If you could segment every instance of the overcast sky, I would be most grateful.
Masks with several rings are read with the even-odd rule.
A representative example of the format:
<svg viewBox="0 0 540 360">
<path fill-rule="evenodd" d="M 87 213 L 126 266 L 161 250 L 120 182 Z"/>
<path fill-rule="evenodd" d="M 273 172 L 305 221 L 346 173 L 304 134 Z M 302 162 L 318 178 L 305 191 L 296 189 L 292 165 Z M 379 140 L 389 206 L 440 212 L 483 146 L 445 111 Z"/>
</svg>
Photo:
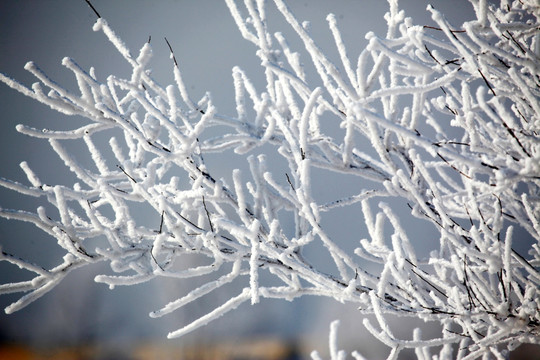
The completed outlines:
<svg viewBox="0 0 540 360">
<path fill-rule="evenodd" d="M 234 114 L 231 69 L 235 64 L 243 68 L 261 89 L 264 85 L 254 46 L 242 39 L 224 2 L 216 0 L 162 0 L 158 1 L 92 0 L 93 4 L 135 54 L 151 35 L 154 54 L 152 65 L 154 77 L 164 86 L 172 82 L 172 64 L 163 38 L 167 37 L 174 49 L 193 98 L 198 99 L 207 91 L 211 92 L 219 111 L 226 114 Z M 86 272 L 74 272 L 61 285 L 29 307 L 12 315 L 0 314 L 0 340 L 5 339 L 58 343 L 81 340 L 92 336 L 116 341 L 148 336 L 162 338 L 170 331 L 182 326 L 183 314 L 162 320 L 150 319 L 146 314 L 174 298 L 176 289 L 173 285 L 151 284 L 146 287 L 109 290 L 103 285 L 92 284 L 92 279 L 102 268 L 94 268 Z M 64 56 L 73 57 L 85 70 L 94 65 L 99 78 L 103 80 L 110 74 L 128 76 L 130 69 L 102 34 L 91 31 L 96 17 L 83 0 L 40 0 L 0 1 L 0 72 L 18 80 L 29 86 L 36 80 L 22 68 L 28 60 L 34 61 L 56 81 L 75 90 L 70 73 L 60 63 Z M 18 164 L 25 160 L 45 183 L 72 185 L 72 178 L 45 141 L 25 137 L 15 131 L 15 125 L 22 123 L 36 128 L 71 129 L 75 120 L 62 116 L 0 84 L 0 153 L 2 157 L 0 176 L 22 182 L 27 182 Z M 191 341 L 196 338 L 256 332 L 281 336 L 292 336 L 296 333 L 311 335 L 315 338 L 326 337 L 330 321 L 352 307 L 329 306 L 330 302 L 310 301 L 281 304 L 266 301 L 254 308 L 246 306 L 182 341 Z M 359 0 L 309 1 L 289 1 L 293 11 L 300 20 L 311 20 L 313 37 L 323 49 L 334 52 L 325 18 L 329 12 L 335 13 L 350 55 L 356 57 L 366 43 L 363 35 L 370 30 L 384 37 L 386 2 L 379 0 Z M 56 248 L 55 241 L 28 225 L 0 219 L 0 244 L 4 250 L 29 258 L 46 266 L 54 265 L 60 252 Z M 446 14 L 451 23 L 458 24 L 473 17 L 472 7 L 464 0 L 430 2 Z M 402 6 L 417 24 L 432 24 L 426 9 L 427 2 L 422 0 L 401 0 Z M 38 203 L 0 188 L 0 207 L 35 210 Z M 269 1 L 269 25 L 272 30 L 291 34 L 273 6 Z M 14 267 L 0 262 L 0 280 L 15 279 L 21 276 Z M 359 326 L 357 317 L 346 316 L 343 332 Z M 1 296 L 0 303 L 2 309 L 14 300 L 15 296 Z"/>
</svg>

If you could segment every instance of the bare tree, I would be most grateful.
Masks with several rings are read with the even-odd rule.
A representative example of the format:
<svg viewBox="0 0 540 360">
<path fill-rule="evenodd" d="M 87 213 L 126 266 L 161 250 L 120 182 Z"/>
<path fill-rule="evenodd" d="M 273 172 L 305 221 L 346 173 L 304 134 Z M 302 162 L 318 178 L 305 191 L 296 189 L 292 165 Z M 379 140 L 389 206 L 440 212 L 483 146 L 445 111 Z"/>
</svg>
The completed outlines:
<svg viewBox="0 0 540 360">
<path fill-rule="evenodd" d="M 343 42 L 335 15 L 327 18 L 341 64 L 335 65 L 311 37 L 308 24 L 299 22 L 282 0 L 273 2 L 304 45 L 310 64 L 304 64 L 282 34 L 269 32 L 264 1 L 246 0 L 242 8 L 232 0 L 225 0 L 243 37 L 256 46 L 267 83 L 265 89 L 257 89 L 243 70 L 235 66 L 233 73 L 237 115 L 228 116 L 217 111 L 210 94 L 193 101 L 184 83 L 180 67 L 170 43 L 174 84 L 163 87 L 154 81 L 148 70 L 152 51 L 149 40 L 135 57 L 99 14 L 93 30 L 103 33 L 132 67 L 132 76 L 125 79 L 112 75 L 100 81 L 92 68 L 87 71 L 67 57 L 62 62 L 75 76 L 81 94 L 70 93 L 30 62 L 25 67 L 39 80 L 31 89 L 0 73 L 1 82 L 63 114 L 83 116 L 89 123 L 73 131 L 41 130 L 18 125 L 18 132 L 45 139 L 80 182 L 69 187 L 44 185 L 26 163 L 21 164 L 30 185 L 0 179 L 0 185 L 29 196 L 42 197 L 57 209 L 58 217 L 41 207 L 34 213 L 1 208 L 0 216 L 32 223 L 56 239 L 65 252 L 63 262 L 49 270 L 2 251 L 1 259 L 35 273 L 33 280 L 0 285 L 0 293 L 26 293 L 6 309 L 7 314 L 19 310 L 49 291 L 74 269 L 98 262 L 108 262 L 115 275 L 101 274 L 94 279 L 111 287 L 140 284 L 157 277 L 188 279 L 198 284 L 193 290 L 149 315 L 161 317 L 229 284 L 241 284 L 241 290 L 213 310 L 167 336 L 175 339 L 246 303 L 257 304 L 261 298 L 293 299 L 305 295 L 317 295 L 357 304 L 361 313 L 376 315 L 377 324 L 365 319 L 363 325 L 391 350 L 388 358 L 396 358 L 402 349 L 413 348 L 419 358 L 470 359 L 492 356 L 500 358 L 521 343 L 540 343 L 540 138 L 538 132 L 540 125 L 540 7 L 535 0 L 506 1 L 491 6 L 486 0 L 470 0 L 477 18 L 457 26 L 449 23 L 441 13 L 428 6 L 436 26 L 415 25 L 398 7 L 397 0 L 389 0 L 386 38 L 368 34 L 369 45 L 352 61 Z M 438 232 L 438 239 L 424 239 L 435 249 L 422 259 L 422 245 L 409 238 L 402 216 L 388 203 L 397 200 L 407 204 L 410 214 Z M 356 211 L 368 234 L 329 234 L 322 223 L 326 215 L 341 207 Z M 427 336 L 415 328 L 412 341 L 395 337 L 386 319 L 391 315 L 440 322 L 442 333 Z M 322 201 L 323 188 L 314 188 L 313 172 L 321 169 L 335 177 L 348 176 L 355 185 L 355 192 L 343 197 Z M 244 157 L 249 171 L 232 170 L 229 181 L 216 176 L 204 157 L 230 150 Z M 61 144 L 64 140 L 82 139 L 95 165 L 85 169 Z M 152 228 L 137 222 L 132 213 L 136 204 L 145 204 L 160 226 Z M 531 239 L 528 253 L 516 252 L 514 244 L 524 240 L 513 235 L 519 229 Z M 109 150 L 95 145 L 94 137 L 110 132 Z M 328 256 L 324 267 L 307 255 L 314 248 Z M 325 132 L 328 123 L 340 125 L 342 132 Z M 284 218 L 294 219 L 294 232 L 284 226 Z M 314 68 L 316 78 L 308 77 L 307 66 Z M 332 358 L 345 358 L 333 347 Z M 331 328 L 335 337 L 337 322 Z"/>
</svg>

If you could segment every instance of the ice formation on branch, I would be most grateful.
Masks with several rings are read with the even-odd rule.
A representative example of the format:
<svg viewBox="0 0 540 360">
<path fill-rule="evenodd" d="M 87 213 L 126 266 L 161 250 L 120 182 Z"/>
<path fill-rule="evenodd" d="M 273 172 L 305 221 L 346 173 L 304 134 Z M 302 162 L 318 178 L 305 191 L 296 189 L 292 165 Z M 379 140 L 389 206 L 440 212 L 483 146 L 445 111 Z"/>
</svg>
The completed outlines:
<svg viewBox="0 0 540 360">
<path fill-rule="evenodd" d="M 207 314 L 168 335 L 173 339 L 194 330 L 246 302 L 257 303 L 262 298 L 292 299 L 305 295 L 319 295 L 357 304 L 362 313 L 375 315 L 376 324 L 366 319 L 362 325 L 391 349 L 389 358 L 396 358 L 402 349 L 414 348 L 420 359 L 429 357 L 471 359 L 489 355 L 503 359 L 505 351 L 525 342 L 540 343 L 540 101 L 540 7 L 535 0 L 502 1 L 496 7 L 483 0 L 471 0 L 477 19 L 458 26 L 451 24 L 435 8 L 427 7 L 436 26 L 415 25 L 398 7 L 397 0 L 390 0 L 385 38 L 368 33 L 369 45 L 354 59 L 347 52 L 333 14 L 327 17 L 341 63 L 333 64 L 282 0 L 274 0 L 275 5 L 304 44 L 309 60 L 290 49 L 282 33 L 269 33 L 264 1 L 246 0 L 242 8 L 233 0 L 225 0 L 243 37 L 257 47 L 267 83 L 265 89 L 257 89 L 240 67 L 233 70 L 237 114 L 228 117 L 216 109 L 209 94 L 198 101 L 191 99 L 171 47 L 174 84 L 163 87 L 155 82 L 148 71 L 152 50 L 148 42 L 135 58 L 103 18 L 98 18 L 93 30 L 104 33 L 133 69 L 130 79 L 110 75 L 104 82 L 67 57 L 62 62 L 76 77 L 80 95 L 65 90 L 31 62 L 25 67 L 40 80 L 30 89 L 0 73 L 0 81 L 63 114 L 86 117 L 88 124 L 71 131 L 41 130 L 18 125 L 18 132 L 45 139 L 80 181 L 71 187 L 44 185 L 25 162 L 21 164 L 30 186 L 2 179 L 0 185 L 29 196 L 42 197 L 59 210 L 57 216 L 40 207 L 33 213 L 1 208 L 1 217 L 31 222 L 56 239 L 66 253 L 60 265 L 48 270 L 2 251 L 1 259 L 35 273 L 33 280 L 0 285 L 0 293 L 24 292 L 23 297 L 5 309 L 8 314 L 23 308 L 57 285 L 69 271 L 97 262 L 109 262 L 113 273 L 96 276 L 95 281 L 114 286 L 139 284 L 157 277 L 206 279 L 204 284 L 150 314 L 153 318 L 165 315 L 231 283 L 243 284 L 243 290 Z M 354 254 L 341 248 L 344 240 L 328 233 L 320 222 L 325 212 L 361 204 L 359 216 L 368 228 L 366 238 L 358 240 Z M 417 244 L 409 238 L 397 213 L 383 201 L 400 198 L 410 207 L 410 214 L 438 230 L 439 236 L 428 258 L 419 258 Z M 322 203 L 312 185 L 312 169 L 358 178 L 357 193 Z M 437 336 L 424 337 L 416 329 L 413 341 L 396 338 L 388 324 L 388 314 L 440 322 L 443 331 Z M 250 173 L 232 170 L 232 185 L 214 175 L 204 156 L 228 150 L 247 155 Z M 66 139 L 79 139 L 85 142 L 96 168 L 84 168 L 61 144 Z M 335 270 L 323 272 L 302 254 L 304 249 L 322 243 Z M 146 228 L 132 218 L 131 205 L 146 202 L 159 220 L 159 228 Z M 110 137 L 110 149 L 116 158 L 107 158 L 92 140 L 95 134 L 121 130 L 123 138 Z M 526 240 L 512 236 L 519 227 L 529 234 L 533 244 L 527 253 L 516 252 L 514 244 Z M 269 171 L 269 157 L 282 159 L 288 166 L 286 174 Z M 324 132 L 323 122 L 340 124 L 343 136 Z M 282 222 L 283 215 L 294 219 L 294 236 L 289 235 Z M 90 247 L 89 239 L 103 239 L 106 246 Z M 306 70 L 308 60 L 318 76 L 310 79 Z M 199 262 L 188 268 L 180 266 L 190 257 Z M 333 346 L 332 358 L 344 358 Z"/>
</svg>

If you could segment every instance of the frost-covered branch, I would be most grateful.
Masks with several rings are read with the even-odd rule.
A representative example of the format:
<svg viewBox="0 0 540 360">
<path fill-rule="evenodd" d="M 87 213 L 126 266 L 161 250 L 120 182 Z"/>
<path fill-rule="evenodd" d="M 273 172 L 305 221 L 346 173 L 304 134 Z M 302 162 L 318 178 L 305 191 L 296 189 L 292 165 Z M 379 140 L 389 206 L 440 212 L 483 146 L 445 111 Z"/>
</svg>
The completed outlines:
<svg viewBox="0 0 540 360">
<path fill-rule="evenodd" d="M 36 64 L 28 63 L 25 68 L 39 80 L 29 88 L 0 73 L 1 82 L 63 114 L 83 116 L 88 122 L 74 131 L 41 130 L 18 125 L 18 132 L 45 139 L 79 181 L 71 187 L 44 185 L 25 162 L 21 164 L 30 185 L 0 179 L 0 185 L 26 195 L 43 198 L 58 210 L 54 216 L 41 207 L 34 213 L 0 208 L 0 216 L 30 222 L 58 240 L 66 255 L 62 264 L 48 270 L 2 251 L 1 259 L 36 274 L 31 281 L 0 285 L 0 293 L 25 292 L 21 299 L 7 308 L 7 313 L 20 309 L 50 290 L 72 269 L 98 262 L 108 262 L 114 274 L 101 274 L 94 279 L 111 287 L 138 284 L 157 277 L 205 279 L 203 284 L 149 315 L 161 317 L 231 283 L 242 284 L 240 292 L 203 316 L 168 335 L 177 338 L 248 302 L 255 304 L 262 298 L 292 299 L 305 295 L 317 295 L 357 304 L 362 313 L 375 315 L 376 324 L 365 318 L 363 325 L 377 338 L 392 349 L 389 358 L 396 358 L 402 349 L 415 348 L 420 359 L 438 351 L 440 358 L 472 359 L 491 354 L 496 357 L 523 342 L 540 342 L 540 104 L 540 7 L 534 0 L 501 1 L 500 7 L 472 0 L 478 19 L 460 25 L 450 24 L 438 10 L 427 7 L 436 26 L 415 25 L 394 0 L 385 18 L 389 28 L 385 38 L 368 33 L 369 44 L 355 59 L 348 53 L 334 15 L 327 18 L 341 63 L 334 64 L 282 0 L 273 2 L 304 45 L 307 59 L 291 49 L 282 33 L 270 34 L 264 1 L 246 0 L 244 6 L 225 0 L 243 37 L 255 45 L 266 77 L 266 88 L 258 89 L 239 66 L 232 70 L 236 107 L 234 116 L 219 113 L 209 93 L 197 101 L 190 97 L 171 44 L 173 83 L 163 87 L 150 77 L 151 44 L 145 43 L 136 58 L 100 15 L 93 29 L 104 34 L 132 68 L 131 77 L 125 79 L 112 75 L 102 80 L 67 57 L 61 63 L 74 74 L 81 94 L 74 94 L 49 78 Z M 339 207 L 354 208 L 355 204 L 363 210 L 358 215 L 368 229 L 364 239 L 351 234 L 331 235 L 322 223 L 323 216 Z M 349 196 L 323 202 L 313 184 L 314 169 L 353 179 L 357 190 Z M 413 341 L 396 338 L 387 322 L 388 315 L 407 316 L 441 323 L 441 334 L 425 338 L 415 329 Z M 233 169 L 228 183 L 205 164 L 205 156 L 230 150 L 245 157 L 250 172 Z M 397 198 L 407 205 L 412 215 L 438 231 L 439 239 L 411 239 L 401 216 L 389 203 Z M 82 140 L 96 167 L 85 168 L 61 145 L 64 140 Z M 334 270 L 322 271 L 304 252 L 316 245 L 322 245 Z M 136 222 L 131 208 L 138 203 L 146 204 L 158 227 L 150 228 Z M 102 132 L 110 133 L 109 149 L 97 147 L 93 139 Z M 437 248 L 426 258 L 420 258 L 421 241 Z M 323 123 L 336 123 L 344 131 L 339 134 L 324 131 Z M 527 254 L 515 250 L 516 242 L 533 241 Z M 283 215 L 294 219 L 294 234 L 284 227 Z M 276 161 L 288 165 L 285 174 L 271 170 Z M 353 240 L 358 244 L 354 252 L 347 251 L 343 245 Z M 523 229 L 531 239 L 515 238 L 516 229 Z M 345 358 L 335 347 L 330 350 L 334 359 Z M 90 246 L 92 238 L 100 240 L 102 246 Z"/>
</svg>

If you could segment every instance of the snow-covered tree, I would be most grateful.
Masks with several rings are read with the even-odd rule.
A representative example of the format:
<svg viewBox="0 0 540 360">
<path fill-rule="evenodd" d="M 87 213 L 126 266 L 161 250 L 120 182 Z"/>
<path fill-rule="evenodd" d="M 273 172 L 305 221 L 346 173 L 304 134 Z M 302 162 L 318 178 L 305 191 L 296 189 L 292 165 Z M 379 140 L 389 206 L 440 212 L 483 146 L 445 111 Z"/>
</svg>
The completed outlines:
<svg viewBox="0 0 540 360">
<path fill-rule="evenodd" d="M 263 0 L 225 1 L 242 36 L 257 47 L 267 86 L 259 90 L 239 66 L 232 69 L 237 114 L 223 114 L 213 104 L 211 93 L 194 101 L 183 80 L 181 65 L 170 44 L 172 84 L 161 86 L 150 76 L 151 40 L 134 56 L 98 12 L 94 30 L 103 33 L 133 69 L 129 78 L 112 75 L 102 79 L 93 68 L 85 70 L 68 57 L 61 63 L 73 72 L 80 93 L 67 91 L 31 62 L 24 67 L 39 80 L 29 88 L 1 73 L 1 82 L 63 114 L 86 118 L 87 124 L 74 130 L 45 130 L 18 125 L 18 132 L 46 140 L 79 181 L 71 186 L 44 184 L 25 162 L 21 164 L 29 185 L 0 178 L 0 185 L 28 196 L 44 198 L 57 212 L 39 207 L 35 213 L 0 208 L 1 217 L 31 222 L 55 239 L 64 252 L 63 262 L 49 269 L 2 251 L 0 259 L 36 274 L 31 280 L 0 285 L 0 293 L 25 293 L 5 310 L 8 314 L 23 308 L 56 286 L 72 270 L 99 262 L 108 262 L 113 273 L 99 275 L 94 280 L 110 287 L 139 284 L 161 276 L 198 284 L 193 290 L 149 314 L 160 318 L 229 284 L 240 284 L 241 290 L 213 310 L 167 335 L 172 339 L 193 331 L 246 302 L 257 304 L 262 297 L 289 300 L 312 294 L 358 305 L 358 312 L 375 315 L 376 324 L 366 318 L 362 325 L 391 349 L 388 358 L 396 358 L 402 349 L 413 348 L 418 358 L 469 359 L 492 356 L 500 358 L 521 343 L 540 343 L 540 30 L 540 6 L 536 0 L 502 0 L 496 6 L 485 0 L 471 0 L 477 19 L 460 24 L 450 24 L 438 10 L 427 6 L 436 26 L 417 25 L 399 9 L 397 0 L 389 0 L 386 37 L 368 33 L 369 45 L 359 54 L 348 54 L 335 15 L 326 17 L 336 46 L 336 63 L 318 47 L 307 22 L 300 23 L 282 0 L 269 5 Z M 441 333 L 425 335 L 415 328 L 412 341 L 397 338 L 388 324 L 388 316 L 411 317 L 441 323 Z M 324 221 L 338 208 L 349 208 L 368 231 L 364 234 L 327 232 Z M 270 32 L 265 6 L 275 6 L 304 45 L 307 58 L 290 48 L 284 34 Z M 204 158 L 230 150 L 246 161 L 246 166 L 220 178 Z M 316 182 L 320 172 L 346 178 L 355 192 L 327 200 L 325 189 L 333 184 Z M 438 234 L 438 238 L 410 239 L 400 205 Z M 63 141 L 82 140 L 95 165 L 85 168 L 63 145 Z M 132 209 L 144 203 L 157 226 L 150 227 L 134 218 Z M 96 145 L 95 138 L 105 133 L 110 139 L 107 149 Z M 345 358 L 332 340 L 331 358 Z M 528 252 L 516 251 L 516 244 L 525 245 Z M 332 324 L 331 339 L 336 337 L 337 323 Z M 424 257 L 424 248 L 433 249 Z"/>
</svg>

